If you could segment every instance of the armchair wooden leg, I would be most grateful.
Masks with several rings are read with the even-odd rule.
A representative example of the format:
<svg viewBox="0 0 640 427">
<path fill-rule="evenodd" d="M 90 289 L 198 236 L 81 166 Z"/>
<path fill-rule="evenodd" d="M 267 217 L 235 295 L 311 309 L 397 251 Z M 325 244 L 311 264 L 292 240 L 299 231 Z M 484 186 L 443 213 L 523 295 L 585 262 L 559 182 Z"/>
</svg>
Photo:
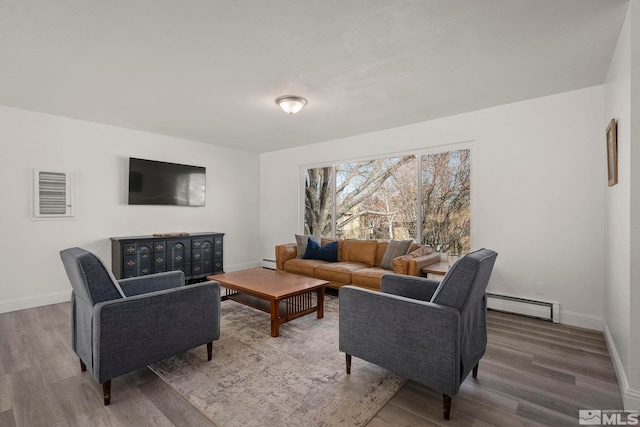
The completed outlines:
<svg viewBox="0 0 640 427">
<path fill-rule="evenodd" d="M 212 359 L 212 347 L 213 343 L 212 342 L 208 342 L 210 343 L 207 343 L 207 356 L 209 361 L 213 360 Z"/>
<path fill-rule="evenodd" d="M 479 363 L 479 361 L 474 367 L 472 373 L 473 378 L 477 378 Z"/>
<path fill-rule="evenodd" d="M 350 374 L 351 370 L 351 365 L 352 357 L 350 354 L 346 354 L 346 373 L 349 374 Z"/>
<path fill-rule="evenodd" d="M 451 397 L 445 394 L 443 394 L 443 413 L 445 421 L 450 419 Z"/>
<path fill-rule="evenodd" d="M 111 380 L 109 380 L 102 384 L 103 392 L 104 405 L 106 406 L 110 404 L 111 381 Z"/>
<path fill-rule="evenodd" d="M 80 359 L 79 359 L 81 371 L 84 372 L 86 372 L 86 366 L 84 362 Z"/>
</svg>

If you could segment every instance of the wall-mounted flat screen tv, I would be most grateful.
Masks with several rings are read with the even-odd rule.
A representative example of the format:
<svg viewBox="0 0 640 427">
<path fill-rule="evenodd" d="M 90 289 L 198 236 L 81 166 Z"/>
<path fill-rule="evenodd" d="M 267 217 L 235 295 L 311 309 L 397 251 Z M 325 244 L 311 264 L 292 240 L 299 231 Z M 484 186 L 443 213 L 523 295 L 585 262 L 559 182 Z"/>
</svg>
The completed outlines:
<svg viewBox="0 0 640 427">
<path fill-rule="evenodd" d="M 206 184 L 206 167 L 201 167 L 134 158 L 129 158 L 129 186 L 128 201 L 129 205 L 167 205 L 190 206 L 205 206 Z"/>
</svg>

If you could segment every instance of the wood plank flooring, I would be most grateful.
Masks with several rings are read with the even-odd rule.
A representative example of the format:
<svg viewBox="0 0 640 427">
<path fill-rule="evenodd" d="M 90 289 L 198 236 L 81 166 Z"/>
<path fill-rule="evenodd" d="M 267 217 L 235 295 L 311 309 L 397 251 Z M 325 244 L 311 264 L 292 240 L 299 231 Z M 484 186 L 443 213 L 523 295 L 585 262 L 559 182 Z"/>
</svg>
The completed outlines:
<svg viewBox="0 0 640 427">
<path fill-rule="evenodd" d="M 460 393 L 453 398 L 451 421 L 443 421 L 441 408 L 442 395 L 414 382 L 408 382 L 369 423 L 367 427 L 398 426 L 577 426 L 578 409 L 622 409 L 622 400 L 607 348 L 602 333 L 491 311 L 488 317 L 489 342 L 485 357 L 481 360 L 478 379 L 468 378 L 462 385 Z M 81 374 L 77 357 L 71 350 L 70 335 L 70 302 L 0 314 L 0 426 L 187 426 L 216 426 L 212 422 L 147 368 L 114 379 L 112 383 L 112 404 L 106 407 L 102 405 L 101 389 L 88 372 Z"/>
</svg>

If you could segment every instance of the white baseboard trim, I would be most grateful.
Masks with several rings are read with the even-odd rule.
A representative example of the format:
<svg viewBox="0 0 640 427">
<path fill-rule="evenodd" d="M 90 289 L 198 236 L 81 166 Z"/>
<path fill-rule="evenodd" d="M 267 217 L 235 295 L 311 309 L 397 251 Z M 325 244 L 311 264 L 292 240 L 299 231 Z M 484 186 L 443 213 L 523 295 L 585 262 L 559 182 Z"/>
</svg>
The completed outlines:
<svg viewBox="0 0 640 427">
<path fill-rule="evenodd" d="M 603 332 L 612 361 L 613 366 L 616 374 L 622 397 L 625 410 L 640 410 L 640 390 L 635 390 L 630 388 L 626 374 L 623 367 L 611 333 L 605 320 L 603 323 Z"/>
<path fill-rule="evenodd" d="M 243 263 L 231 265 L 225 265 L 224 268 L 225 272 L 231 272 L 261 267 L 261 262 L 259 261 L 255 261 L 251 262 Z"/>
<path fill-rule="evenodd" d="M 42 306 L 64 302 L 70 301 L 71 295 L 71 290 L 66 291 L 44 294 L 32 297 L 27 297 L 4 301 L 0 301 L 0 313 L 4 313 Z"/>
<path fill-rule="evenodd" d="M 568 325 L 580 327 L 599 331 L 603 331 L 603 318 L 599 316 L 587 315 L 586 314 L 560 310 L 560 323 Z"/>
</svg>

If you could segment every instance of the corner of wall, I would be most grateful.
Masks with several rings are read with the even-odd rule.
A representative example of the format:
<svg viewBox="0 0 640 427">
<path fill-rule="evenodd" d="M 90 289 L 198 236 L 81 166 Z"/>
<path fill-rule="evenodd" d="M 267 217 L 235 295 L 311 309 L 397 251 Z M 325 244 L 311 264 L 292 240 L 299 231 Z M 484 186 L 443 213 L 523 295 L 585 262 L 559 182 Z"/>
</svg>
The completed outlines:
<svg viewBox="0 0 640 427">
<path fill-rule="evenodd" d="M 609 351 L 613 366 L 618 382 L 623 402 L 624 410 L 640 410 L 640 390 L 635 390 L 630 388 L 628 379 L 625 372 L 613 338 L 606 322 L 606 319 L 602 323 L 602 327 L 606 343 Z"/>
</svg>

